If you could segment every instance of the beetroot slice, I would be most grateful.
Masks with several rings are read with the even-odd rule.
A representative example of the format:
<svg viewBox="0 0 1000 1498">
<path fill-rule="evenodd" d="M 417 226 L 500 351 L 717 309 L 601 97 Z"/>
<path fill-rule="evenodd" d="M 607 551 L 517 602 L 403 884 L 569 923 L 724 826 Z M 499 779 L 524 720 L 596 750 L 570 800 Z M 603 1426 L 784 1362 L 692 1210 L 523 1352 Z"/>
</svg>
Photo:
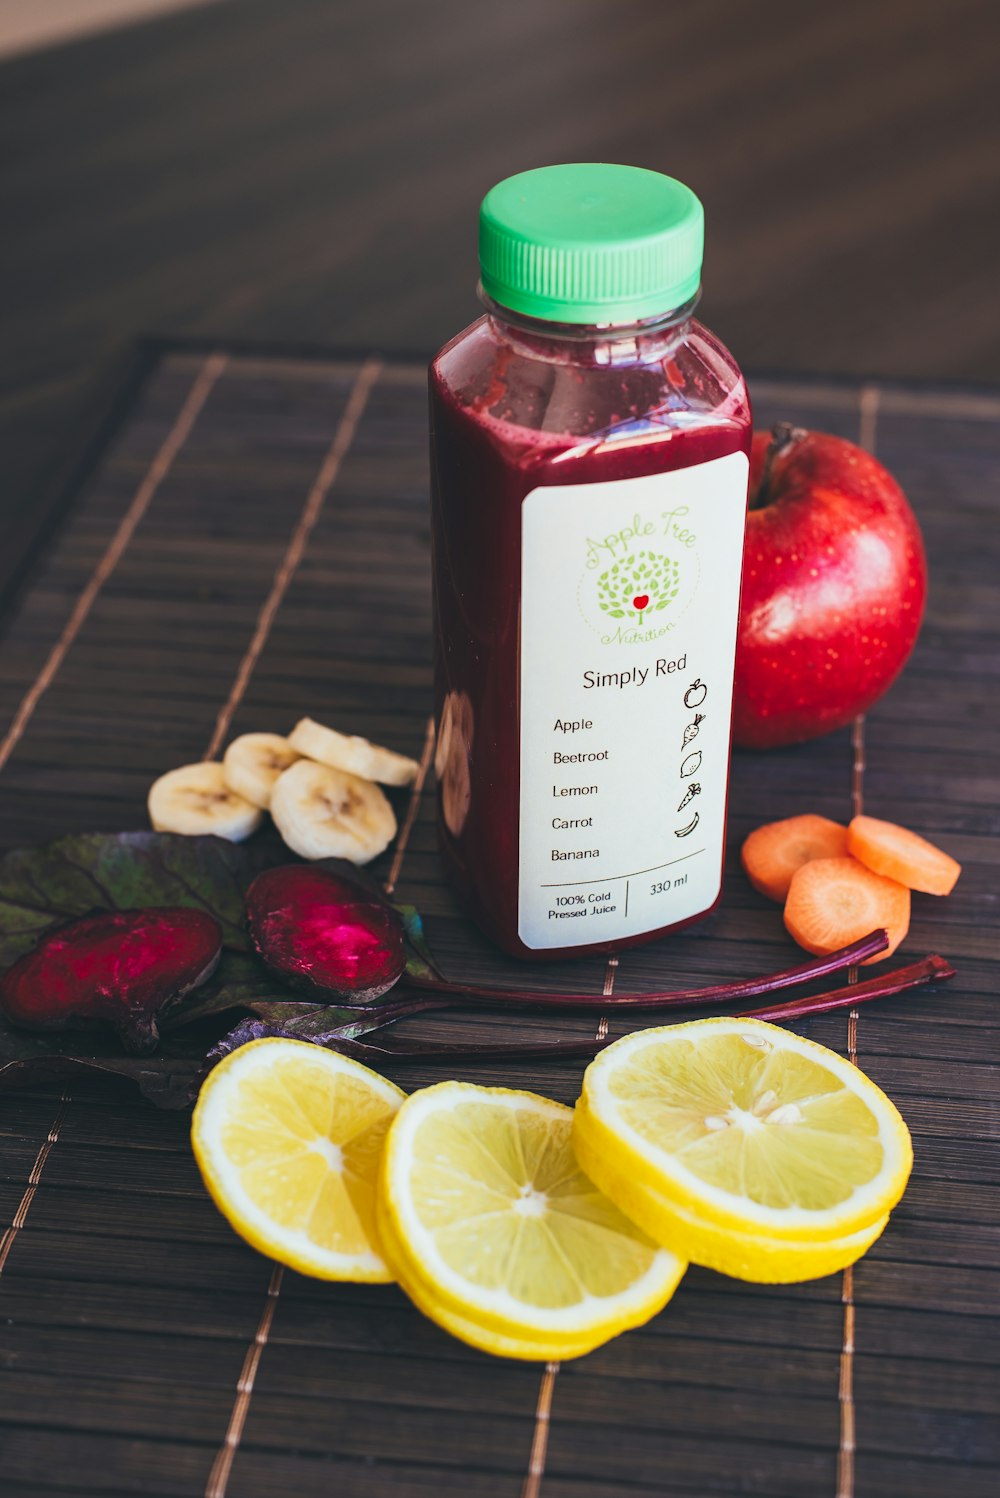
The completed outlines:
<svg viewBox="0 0 1000 1498">
<path fill-rule="evenodd" d="M 93 913 L 44 933 L 35 948 L 10 967 L 0 982 L 0 1007 L 12 1023 L 33 1030 L 59 1030 L 101 1021 L 117 1029 L 125 1049 L 135 1055 L 154 1051 L 159 1039 L 158 1018 L 164 1009 L 210 978 L 220 958 L 222 940 L 219 924 L 207 913 L 189 908 L 157 907 L 137 910 Z"/>
<path fill-rule="evenodd" d="M 317 999 L 339 998 L 367 1002 L 377 999 L 397 982 L 405 966 L 404 929 L 398 913 L 377 895 L 349 879 L 308 864 L 283 866 L 265 871 L 254 880 L 246 896 L 248 928 L 253 945 L 268 968 L 281 979 Z"/>
</svg>

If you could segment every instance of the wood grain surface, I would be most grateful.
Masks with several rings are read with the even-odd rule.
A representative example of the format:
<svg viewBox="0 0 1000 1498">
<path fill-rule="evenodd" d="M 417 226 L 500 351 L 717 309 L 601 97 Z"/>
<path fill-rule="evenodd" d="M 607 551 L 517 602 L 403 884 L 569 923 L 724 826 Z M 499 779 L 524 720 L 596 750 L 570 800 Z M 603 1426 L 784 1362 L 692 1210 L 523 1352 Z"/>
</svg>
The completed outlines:
<svg viewBox="0 0 1000 1498">
<path fill-rule="evenodd" d="M 841 0 L 834 6 L 791 0 L 430 0 L 245 0 L 185 12 L 0 65 L 0 282 L 4 294 L 0 368 L 0 572 L 34 519 L 75 424 L 89 417 L 103 368 L 140 334 L 307 341 L 428 355 L 475 313 L 475 214 L 481 194 L 506 174 L 558 160 L 621 160 L 679 175 L 704 197 L 707 215 L 705 315 L 746 368 L 992 382 L 1000 365 L 1000 120 L 996 92 L 1000 7 L 989 0 Z"/>
<path fill-rule="evenodd" d="M 671 1305 L 649 1325 L 576 1362 L 544 1369 L 482 1357 L 436 1330 L 394 1288 L 334 1286 L 280 1274 L 233 1235 L 205 1195 L 186 1143 L 186 1118 L 157 1113 L 127 1091 L 83 1083 L 0 1098 L 0 1444 L 5 1498 L 109 1498 L 113 1495 L 397 1498 L 444 1494 L 465 1498 L 732 1498 L 993 1498 L 1000 1467 L 997 992 L 997 580 L 1000 548 L 992 507 L 1000 476 L 1000 394 L 760 379 L 751 383 L 759 422 L 782 417 L 866 441 L 904 484 L 925 530 L 933 576 L 929 614 L 912 664 L 864 724 L 798 749 L 735 756 L 725 897 L 720 913 L 688 932 L 621 957 L 531 969 L 498 956 L 457 912 L 436 855 L 431 784 L 418 799 L 395 880 L 400 897 L 425 911 L 431 944 L 450 973 L 594 990 L 714 981 L 772 970 L 794 956 L 776 908 L 749 889 L 734 857 L 742 835 L 760 821 L 810 808 L 844 820 L 853 806 L 918 827 L 963 861 L 963 878 L 947 902 L 917 895 L 906 953 L 943 952 L 959 970 L 948 987 L 801 1023 L 802 1032 L 850 1055 L 897 1101 L 915 1134 L 915 1175 L 888 1231 L 852 1273 L 794 1287 L 752 1287 L 692 1268 Z M 425 752 L 431 681 L 424 373 L 417 364 L 174 350 L 161 354 L 6 623 L 0 677 L 0 817 L 8 847 L 74 831 L 142 826 L 149 781 L 229 732 L 288 727 L 305 711 L 419 757 Z M 421 1022 L 426 1036 L 527 1034 L 552 1022 L 490 1012 Z M 512 1066 L 504 1079 L 573 1101 L 581 1066 Z M 409 1088 L 438 1074 L 413 1064 L 394 1073 Z M 563 1033 L 584 1035 L 592 1021 L 565 1019 Z M 492 1082 L 496 1073 L 468 1065 L 465 1075 Z"/>
</svg>

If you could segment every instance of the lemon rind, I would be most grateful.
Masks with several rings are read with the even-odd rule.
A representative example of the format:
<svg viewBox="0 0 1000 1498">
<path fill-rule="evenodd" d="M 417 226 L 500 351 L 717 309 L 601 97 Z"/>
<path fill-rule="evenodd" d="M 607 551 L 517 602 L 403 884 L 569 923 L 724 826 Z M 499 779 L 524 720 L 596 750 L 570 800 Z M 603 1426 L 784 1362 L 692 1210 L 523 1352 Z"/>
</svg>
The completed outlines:
<svg viewBox="0 0 1000 1498">
<path fill-rule="evenodd" d="M 215 1114 L 223 1112 L 227 1093 L 242 1076 L 261 1066 L 260 1047 L 294 1049 L 308 1051 L 311 1062 L 323 1057 L 321 1063 L 340 1075 L 363 1076 L 386 1101 L 402 1100 L 407 1095 L 394 1084 L 362 1064 L 321 1047 L 283 1037 L 263 1037 L 238 1048 L 215 1067 L 201 1089 L 191 1123 L 191 1144 L 206 1187 L 220 1213 L 249 1245 L 266 1256 L 309 1277 L 338 1282 L 393 1283 L 393 1275 L 380 1249 L 359 1256 L 321 1250 L 301 1234 L 289 1234 L 276 1225 L 260 1210 L 221 1161 L 225 1159 L 210 1133 Z"/>
<path fill-rule="evenodd" d="M 745 1232 L 759 1228 L 772 1237 L 803 1241 L 836 1239 L 871 1225 L 896 1205 L 908 1181 L 912 1162 L 912 1144 L 907 1126 L 889 1098 L 851 1062 L 831 1050 L 785 1029 L 757 1020 L 717 1017 L 634 1032 L 611 1044 L 590 1063 L 584 1077 L 581 1100 L 588 1114 L 614 1142 L 615 1157 L 638 1179 L 673 1202 L 723 1227 Z M 873 1180 L 856 1189 L 845 1202 L 820 1213 L 801 1208 L 767 1208 L 710 1185 L 671 1156 L 649 1144 L 621 1116 L 607 1083 L 616 1061 L 666 1037 L 673 1043 L 709 1026 L 717 1033 L 740 1033 L 750 1029 L 776 1037 L 782 1046 L 820 1062 L 869 1107 L 876 1119 L 886 1164 Z"/>
<path fill-rule="evenodd" d="M 888 1214 L 856 1233 L 819 1243 L 797 1243 L 760 1234 L 741 1233 L 701 1221 L 672 1202 L 624 1174 L 619 1174 L 606 1155 L 594 1149 L 586 1134 L 574 1133 L 574 1144 L 583 1169 L 601 1190 L 625 1213 L 655 1239 L 691 1262 L 734 1278 L 757 1283 L 794 1283 L 826 1277 L 857 1261 L 880 1236 L 888 1222 Z"/>
<path fill-rule="evenodd" d="M 376 1212 L 380 1242 L 397 1282 L 417 1304 L 420 1298 L 456 1321 L 476 1326 L 485 1335 L 504 1335 L 488 1324 L 482 1325 L 473 1316 L 463 1315 L 441 1302 L 432 1283 L 426 1279 L 420 1265 L 411 1259 L 397 1234 L 381 1192 L 377 1200 Z M 556 1334 L 526 1324 L 515 1334 L 507 1334 L 507 1340 L 555 1348 L 587 1351 L 607 1340 L 606 1332 L 579 1334 L 570 1333 Z M 550 1355 L 563 1356 L 562 1351 Z"/>
<path fill-rule="evenodd" d="M 583 1356 L 612 1339 L 615 1333 L 582 1339 L 542 1335 L 536 1338 L 511 1336 L 482 1325 L 439 1303 L 409 1262 L 394 1235 L 384 1204 L 379 1200 L 378 1221 L 381 1242 L 398 1284 L 418 1311 L 442 1330 L 477 1350 L 493 1355 L 519 1361 L 567 1361 Z"/>
<path fill-rule="evenodd" d="M 488 1088 L 450 1080 L 414 1093 L 399 1110 L 390 1127 L 380 1166 L 378 1199 L 389 1220 L 391 1232 L 423 1288 L 433 1296 L 434 1302 L 455 1314 L 514 1339 L 532 1339 L 550 1334 L 553 1338 L 598 1336 L 602 1341 L 648 1321 L 670 1300 L 686 1269 L 686 1262 L 656 1244 L 647 1271 L 616 1297 L 588 1297 L 588 1315 L 580 1315 L 580 1305 L 553 1310 L 525 1306 L 505 1292 L 480 1291 L 445 1264 L 420 1222 L 403 1186 L 413 1162 L 413 1135 L 420 1120 L 441 1103 L 441 1093 L 449 1092 L 456 1107 L 462 1099 L 497 1100 L 512 1106 L 566 1117 L 574 1110 L 536 1094 L 507 1088 Z"/>
</svg>

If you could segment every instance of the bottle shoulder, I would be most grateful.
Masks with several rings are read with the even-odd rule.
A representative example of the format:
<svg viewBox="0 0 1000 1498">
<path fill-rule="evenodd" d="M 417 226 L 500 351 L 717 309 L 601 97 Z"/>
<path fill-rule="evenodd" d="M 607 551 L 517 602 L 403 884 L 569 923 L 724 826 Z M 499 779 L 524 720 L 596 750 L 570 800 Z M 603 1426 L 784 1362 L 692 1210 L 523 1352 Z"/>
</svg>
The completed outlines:
<svg viewBox="0 0 1000 1498">
<path fill-rule="evenodd" d="M 678 327 L 615 342 L 606 338 L 527 340 L 514 335 L 486 315 L 445 344 L 430 366 L 431 392 L 457 415 L 508 432 L 510 441 L 523 442 L 526 437 L 612 440 L 666 428 L 730 425 L 739 428 L 750 427 L 750 408 L 745 383 L 736 360 L 717 336 L 693 317 Z"/>
</svg>

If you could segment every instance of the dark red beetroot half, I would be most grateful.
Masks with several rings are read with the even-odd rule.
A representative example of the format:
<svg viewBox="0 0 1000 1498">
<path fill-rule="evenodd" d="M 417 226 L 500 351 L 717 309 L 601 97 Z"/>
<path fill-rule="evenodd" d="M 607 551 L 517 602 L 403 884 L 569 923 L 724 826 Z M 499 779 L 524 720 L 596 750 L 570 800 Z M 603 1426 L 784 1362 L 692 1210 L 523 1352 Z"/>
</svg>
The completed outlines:
<svg viewBox="0 0 1000 1498">
<path fill-rule="evenodd" d="M 364 1003 L 377 999 L 397 982 L 405 966 L 404 933 L 401 918 L 391 906 L 361 885 L 313 865 L 301 864 L 268 869 L 254 880 L 246 896 L 248 931 L 256 951 L 273 974 L 317 999 L 342 998 Z"/>
<path fill-rule="evenodd" d="M 221 930 L 209 914 L 195 909 L 166 907 L 92 914 L 44 933 L 35 948 L 17 961 L 0 980 L 0 1007 L 11 1023 L 33 1030 L 59 1030 L 100 1020 L 117 1029 L 125 1050 L 137 1055 L 154 1051 L 159 1039 L 158 1020 L 163 1010 L 211 977 L 221 954 Z"/>
</svg>

